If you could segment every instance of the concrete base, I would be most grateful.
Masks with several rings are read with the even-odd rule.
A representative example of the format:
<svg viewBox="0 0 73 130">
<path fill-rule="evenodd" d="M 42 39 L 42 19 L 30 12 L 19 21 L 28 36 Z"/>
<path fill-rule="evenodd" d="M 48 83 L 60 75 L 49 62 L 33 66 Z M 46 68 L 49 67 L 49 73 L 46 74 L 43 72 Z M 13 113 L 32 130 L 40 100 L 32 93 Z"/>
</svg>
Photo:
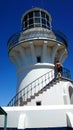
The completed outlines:
<svg viewBox="0 0 73 130">
<path fill-rule="evenodd" d="M 43 128 L 47 127 L 45 128 L 62 127 L 69 127 L 73 128 L 73 105 L 49 105 L 47 106 L 31 106 L 15 107 L 3 107 L 3 108 L 7 113 L 7 128 L 15 128 L 19 129 L 32 128 Z M 0 115 L 0 128 L 3 128 L 4 124 L 4 116 L 2 115 Z"/>
</svg>

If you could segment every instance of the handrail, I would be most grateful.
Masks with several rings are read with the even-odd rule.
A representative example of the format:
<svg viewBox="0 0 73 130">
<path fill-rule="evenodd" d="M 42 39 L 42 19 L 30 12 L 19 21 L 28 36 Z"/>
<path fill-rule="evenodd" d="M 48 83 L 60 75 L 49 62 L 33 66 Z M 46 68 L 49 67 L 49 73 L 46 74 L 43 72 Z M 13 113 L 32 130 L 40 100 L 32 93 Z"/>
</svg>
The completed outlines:
<svg viewBox="0 0 73 130">
<path fill-rule="evenodd" d="M 65 44 L 65 45 L 68 49 L 68 40 L 65 34 L 58 30 L 54 29 L 52 29 L 54 33 L 56 36 L 56 40 L 57 40 Z"/>
<path fill-rule="evenodd" d="M 8 104 L 7 106 L 18 106 L 20 103 L 21 102 L 23 101 L 21 100 L 26 101 L 27 101 L 28 98 L 31 98 L 29 97 L 34 95 L 35 92 L 36 94 L 38 90 L 40 90 L 54 78 L 54 71 L 52 70 L 43 75 L 38 78 L 32 82 L 20 91 L 14 96 Z"/>
<path fill-rule="evenodd" d="M 69 71 L 68 69 L 63 67 L 62 72 L 62 76 L 66 78 L 71 79 L 70 69 Z"/>
<path fill-rule="evenodd" d="M 38 93 L 38 91 L 42 90 L 49 82 L 50 84 L 50 80 L 51 82 L 53 78 L 54 80 L 55 75 L 53 70 L 50 70 L 50 71 L 41 76 L 32 82 L 20 91 L 14 96 L 8 104 L 8 106 L 18 106 L 24 102 L 28 102 L 27 101 L 30 97 L 36 95 L 34 94 Z M 68 69 L 64 68 L 63 68 L 62 72 L 62 76 L 67 78 L 71 79 L 70 71 Z"/>
</svg>

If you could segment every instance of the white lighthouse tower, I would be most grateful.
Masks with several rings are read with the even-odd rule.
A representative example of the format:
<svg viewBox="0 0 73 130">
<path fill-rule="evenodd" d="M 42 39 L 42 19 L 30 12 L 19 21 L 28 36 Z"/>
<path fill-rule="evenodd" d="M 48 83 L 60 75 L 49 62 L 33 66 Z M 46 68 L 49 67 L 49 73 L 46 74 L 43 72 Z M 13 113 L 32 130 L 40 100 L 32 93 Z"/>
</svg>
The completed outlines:
<svg viewBox="0 0 73 130">
<path fill-rule="evenodd" d="M 8 42 L 8 53 L 9 57 L 17 69 L 17 80 L 16 95 L 12 98 L 7 107 L 0 108 L 0 130 L 7 130 L 11 129 L 14 130 L 33 130 L 31 129 L 38 130 L 38 129 L 49 130 L 47 129 L 56 130 L 69 130 L 66 128 L 72 128 L 73 130 L 73 81 L 71 80 L 70 71 L 66 69 L 63 67 L 62 71 L 62 75 L 59 79 L 55 77 L 54 64 L 56 59 L 63 63 L 68 54 L 68 43 L 66 38 L 64 34 L 60 32 L 53 29 L 51 25 L 52 20 L 51 16 L 46 10 L 39 8 L 32 8 L 32 9 L 23 14 L 22 18 L 21 19 L 22 29 L 21 31 L 16 33 L 12 36 L 10 38 Z"/>
<path fill-rule="evenodd" d="M 16 106 L 29 105 L 35 105 L 39 104 L 43 105 L 58 104 L 64 104 L 64 98 L 62 94 L 57 95 L 58 91 L 62 91 L 57 89 L 58 85 L 60 85 L 60 87 L 63 83 L 63 81 L 59 84 L 54 85 L 54 83 L 52 84 L 49 83 L 52 82 L 55 77 L 54 70 L 54 64 L 56 59 L 60 59 L 58 60 L 62 63 L 64 61 L 68 54 L 68 49 L 67 40 L 65 36 L 61 32 L 53 30 L 51 24 L 52 20 L 51 16 L 48 12 L 43 9 L 38 8 L 34 8 L 24 13 L 21 19 L 22 28 L 21 32 L 19 32 L 15 34 L 9 39 L 8 44 L 9 57 L 14 64 L 16 65 L 17 69 L 17 83 L 16 96 L 8 103 Z M 67 74 L 67 70 L 65 70 L 62 76 L 67 78 L 68 74 L 65 75 L 65 71 Z M 50 88 L 50 86 L 54 86 L 53 89 L 47 89 L 47 86 Z M 52 100 L 47 100 L 50 99 Z M 57 98 L 57 102 L 56 100 Z"/>
</svg>

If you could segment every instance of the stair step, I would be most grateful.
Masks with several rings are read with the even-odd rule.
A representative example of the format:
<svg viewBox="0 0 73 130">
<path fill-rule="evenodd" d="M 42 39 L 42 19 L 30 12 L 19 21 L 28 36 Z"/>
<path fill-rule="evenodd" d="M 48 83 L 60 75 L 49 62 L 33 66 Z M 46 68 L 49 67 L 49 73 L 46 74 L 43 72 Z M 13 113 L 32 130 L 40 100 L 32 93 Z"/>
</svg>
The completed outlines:
<svg viewBox="0 0 73 130">
<path fill-rule="evenodd" d="M 40 94 L 44 93 L 43 92 L 43 90 L 41 90 L 37 93 Z"/>
<path fill-rule="evenodd" d="M 46 91 L 47 89 L 47 87 L 43 88 L 43 91 Z"/>
<path fill-rule="evenodd" d="M 53 84 L 56 84 L 56 81 L 53 81 Z"/>
<path fill-rule="evenodd" d="M 53 83 L 49 83 L 51 84 L 48 84 L 48 86 L 53 86 Z"/>
<path fill-rule="evenodd" d="M 31 100 L 31 98 L 29 98 L 28 97 L 27 102 L 30 102 Z"/>
<path fill-rule="evenodd" d="M 32 97 L 31 95 L 31 99 L 34 99 L 35 98 L 34 94 Z"/>
<path fill-rule="evenodd" d="M 35 95 L 29 96 L 31 97 L 26 100 L 28 101 L 22 101 L 20 104 L 20 106 L 22 106 L 26 104 L 36 97 L 37 95 L 38 97 L 40 93 L 41 94 L 44 92 L 52 86 L 59 82 L 60 80 L 60 78 L 56 79 L 55 79 L 49 83 L 43 88 L 36 93 L 33 94 Z"/>
<path fill-rule="evenodd" d="M 27 101 L 22 101 L 24 102 L 20 103 L 20 106 L 26 105 L 27 103 Z"/>
<path fill-rule="evenodd" d="M 34 93 L 34 96 L 39 96 L 39 94 L 38 93 Z"/>
</svg>

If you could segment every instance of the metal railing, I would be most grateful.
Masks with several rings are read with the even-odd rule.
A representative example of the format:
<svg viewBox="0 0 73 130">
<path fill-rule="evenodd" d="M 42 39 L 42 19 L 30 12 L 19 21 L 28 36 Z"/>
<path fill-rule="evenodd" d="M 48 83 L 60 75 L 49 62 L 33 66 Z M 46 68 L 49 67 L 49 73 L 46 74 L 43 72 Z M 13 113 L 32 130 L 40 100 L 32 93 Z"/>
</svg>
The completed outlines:
<svg viewBox="0 0 73 130">
<path fill-rule="evenodd" d="M 16 96 L 14 96 L 12 100 L 9 102 L 8 106 L 17 106 L 21 104 L 21 103 L 27 101 L 31 96 L 35 96 L 33 95 L 35 94 L 50 82 L 54 77 L 54 71 L 50 70 L 52 71 L 50 71 L 47 73 L 38 78 L 32 82 L 24 88 L 18 93 L 17 92 Z"/>
<path fill-rule="evenodd" d="M 32 99 L 30 98 L 39 92 L 38 91 L 42 90 L 46 85 L 50 83 L 50 81 L 52 81 L 55 77 L 54 71 L 52 70 L 48 72 L 35 80 L 28 85 L 16 94 L 8 104 L 8 106 L 19 106 L 28 101 L 28 99 Z M 70 71 L 68 69 L 64 68 L 63 68 L 62 72 L 62 76 L 67 78 L 71 79 Z"/>
<path fill-rule="evenodd" d="M 41 30 L 35 31 L 37 30 L 33 31 L 29 32 L 31 31 L 27 31 L 30 33 L 24 33 L 26 32 L 22 30 L 17 32 L 10 37 L 7 44 L 8 50 L 8 51 L 12 50 L 10 49 L 17 45 L 26 40 L 28 40 L 32 38 L 33 40 L 33 38 L 37 38 L 42 37 L 43 39 L 43 37 L 53 40 L 55 40 L 51 38 L 48 32 L 46 32 L 46 28 L 43 32 L 43 27 L 41 32 Z M 68 43 L 67 45 L 68 42 L 66 37 L 62 32 L 52 29 L 51 31 L 55 34 L 56 38 L 56 40 L 63 44 L 67 47 L 68 47 Z"/>
<path fill-rule="evenodd" d="M 62 72 L 62 76 L 66 78 L 71 79 L 70 69 L 69 71 L 68 69 L 63 67 Z"/>
<path fill-rule="evenodd" d="M 56 36 L 56 40 L 61 42 L 64 43 L 67 48 L 68 48 L 68 40 L 66 36 L 65 37 L 64 33 L 61 32 L 61 31 L 53 29 L 53 31 Z"/>
</svg>

